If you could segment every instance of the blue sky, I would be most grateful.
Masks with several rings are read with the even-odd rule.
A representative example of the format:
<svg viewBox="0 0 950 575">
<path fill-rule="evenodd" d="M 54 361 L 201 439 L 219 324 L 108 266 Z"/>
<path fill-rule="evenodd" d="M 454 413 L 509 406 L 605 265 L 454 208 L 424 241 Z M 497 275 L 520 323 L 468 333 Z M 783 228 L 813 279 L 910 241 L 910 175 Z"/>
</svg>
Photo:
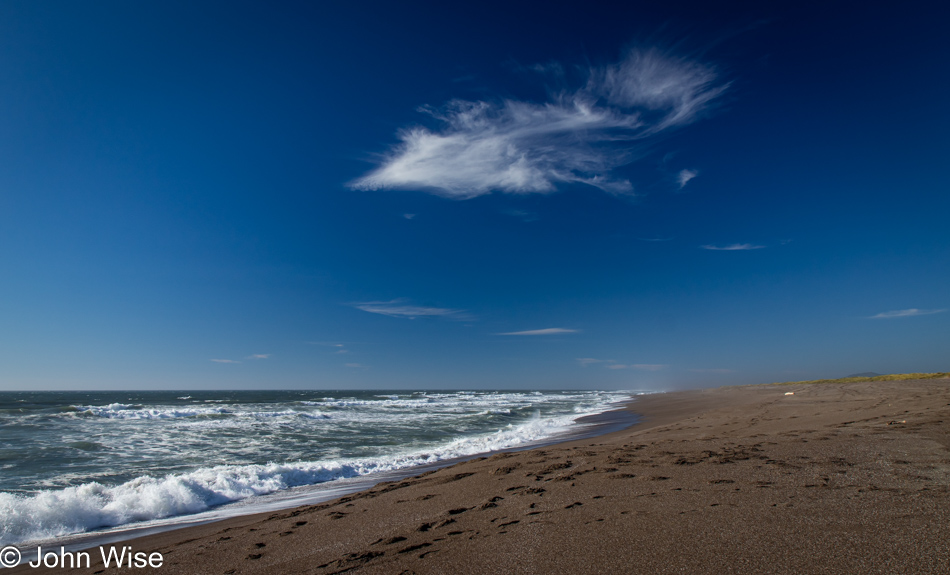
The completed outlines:
<svg viewBox="0 0 950 575">
<path fill-rule="evenodd" d="M 371 2 L 331 8 L 310 3 L 92 2 L 7 2 L 0 9 L 0 389 L 281 388 L 565 388 L 660 389 L 834 377 L 863 372 L 946 371 L 950 333 L 950 184 L 946 9 L 914 1 L 884 9 L 853 3 L 727 4 L 494 3 L 465 6 Z"/>
</svg>

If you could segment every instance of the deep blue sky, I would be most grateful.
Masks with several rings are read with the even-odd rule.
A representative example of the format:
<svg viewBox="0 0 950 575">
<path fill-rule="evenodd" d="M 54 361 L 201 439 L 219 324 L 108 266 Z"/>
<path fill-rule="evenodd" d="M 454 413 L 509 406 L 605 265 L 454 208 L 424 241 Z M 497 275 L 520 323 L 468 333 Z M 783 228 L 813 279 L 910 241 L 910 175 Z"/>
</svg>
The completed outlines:
<svg viewBox="0 0 950 575">
<path fill-rule="evenodd" d="M 932 2 L 903 2 L 884 9 L 864 3 L 731 4 L 692 3 L 484 3 L 465 5 L 373 2 L 323 8 L 315 3 L 37 2 L 0 2 L 0 389 L 277 388 L 671 388 L 846 376 L 852 372 L 946 371 L 950 336 L 950 136 L 947 10 Z"/>
</svg>

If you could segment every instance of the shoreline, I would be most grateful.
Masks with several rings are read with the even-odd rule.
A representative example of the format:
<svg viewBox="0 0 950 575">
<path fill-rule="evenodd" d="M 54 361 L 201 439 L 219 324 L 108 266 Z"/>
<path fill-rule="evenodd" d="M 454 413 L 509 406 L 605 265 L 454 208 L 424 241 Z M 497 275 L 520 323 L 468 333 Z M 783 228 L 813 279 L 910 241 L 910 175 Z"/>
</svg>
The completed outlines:
<svg viewBox="0 0 950 575">
<path fill-rule="evenodd" d="M 86 550 L 105 545 L 111 545 L 145 537 L 252 516 L 263 516 L 274 512 L 327 502 L 369 489 L 380 483 L 399 481 L 422 473 L 426 473 L 475 459 L 500 453 L 524 451 L 568 442 L 589 439 L 624 429 L 637 424 L 639 416 L 628 407 L 640 397 L 662 392 L 654 392 L 630 396 L 617 402 L 614 407 L 602 412 L 578 417 L 571 428 L 543 439 L 529 442 L 522 445 L 431 462 L 398 469 L 292 488 L 268 494 L 235 501 L 192 514 L 182 515 L 45 539 L 31 540 L 11 545 L 21 549 L 54 548 L 72 552 Z M 23 554 L 23 562 L 32 561 L 36 555 Z M 242 512 L 241 508 L 251 508 Z"/>
<path fill-rule="evenodd" d="M 493 454 L 390 482 L 325 503 L 271 513 L 237 517 L 126 541 L 137 551 L 163 553 L 162 573 L 477 573 L 730 572 L 803 573 L 900 572 L 941 573 L 950 565 L 950 539 L 944 526 L 950 521 L 950 382 L 942 380 L 811 385 L 765 385 L 673 392 L 640 396 L 625 408 L 644 415 L 639 423 L 624 430 L 523 451 Z M 83 573 L 104 572 L 95 564 Z"/>
</svg>

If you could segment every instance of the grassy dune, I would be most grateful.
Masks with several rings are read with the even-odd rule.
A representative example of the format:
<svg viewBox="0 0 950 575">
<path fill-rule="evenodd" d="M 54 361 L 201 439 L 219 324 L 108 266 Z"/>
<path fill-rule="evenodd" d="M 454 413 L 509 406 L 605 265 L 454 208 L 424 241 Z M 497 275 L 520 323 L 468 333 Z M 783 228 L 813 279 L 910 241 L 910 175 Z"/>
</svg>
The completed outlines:
<svg viewBox="0 0 950 575">
<path fill-rule="evenodd" d="M 828 379 L 788 382 L 777 382 L 776 385 L 811 384 L 845 383 L 869 381 L 893 381 L 912 380 L 935 379 L 950 379 L 950 372 L 939 372 L 937 373 L 918 373 L 896 374 L 883 375 L 870 377 L 850 377 L 834 379 Z"/>
</svg>

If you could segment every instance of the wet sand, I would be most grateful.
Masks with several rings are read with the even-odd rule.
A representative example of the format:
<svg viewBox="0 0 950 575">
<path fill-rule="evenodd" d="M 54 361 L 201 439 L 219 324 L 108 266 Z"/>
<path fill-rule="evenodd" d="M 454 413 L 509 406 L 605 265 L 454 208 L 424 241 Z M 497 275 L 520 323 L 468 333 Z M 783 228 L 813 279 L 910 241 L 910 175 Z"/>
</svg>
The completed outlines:
<svg viewBox="0 0 950 575">
<path fill-rule="evenodd" d="M 317 505 L 187 528 L 124 542 L 135 551 L 163 553 L 163 567 L 140 570 L 165 574 L 485 573 L 950 573 L 950 380 L 935 380 L 811 385 L 765 385 L 678 392 L 641 397 L 628 408 L 644 416 L 642 422 L 628 429 L 594 438 L 472 460 Z M 115 573 L 96 564 L 99 550 L 92 550 L 93 567 L 85 573 Z M 65 572 L 21 566 L 10 573 Z"/>
</svg>

